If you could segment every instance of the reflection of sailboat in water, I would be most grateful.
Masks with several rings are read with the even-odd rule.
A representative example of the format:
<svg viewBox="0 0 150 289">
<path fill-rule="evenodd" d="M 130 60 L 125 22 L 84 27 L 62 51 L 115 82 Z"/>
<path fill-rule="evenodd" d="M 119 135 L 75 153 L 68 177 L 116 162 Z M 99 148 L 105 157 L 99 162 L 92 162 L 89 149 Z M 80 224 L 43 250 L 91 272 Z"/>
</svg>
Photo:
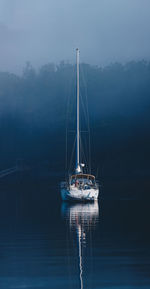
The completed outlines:
<svg viewBox="0 0 150 289">
<path fill-rule="evenodd" d="M 84 272 L 83 259 L 84 258 L 83 253 L 83 247 L 85 246 L 88 232 L 92 230 L 96 225 L 98 221 L 99 213 L 99 209 L 98 202 L 93 202 L 95 203 L 89 203 L 83 204 L 83 203 L 72 205 L 72 206 L 68 204 L 64 203 L 62 205 L 62 214 L 64 218 L 68 223 L 69 221 L 69 226 L 72 233 L 74 232 L 76 233 L 78 249 L 79 270 L 80 286 L 81 289 L 84 289 L 83 276 Z"/>
</svg>

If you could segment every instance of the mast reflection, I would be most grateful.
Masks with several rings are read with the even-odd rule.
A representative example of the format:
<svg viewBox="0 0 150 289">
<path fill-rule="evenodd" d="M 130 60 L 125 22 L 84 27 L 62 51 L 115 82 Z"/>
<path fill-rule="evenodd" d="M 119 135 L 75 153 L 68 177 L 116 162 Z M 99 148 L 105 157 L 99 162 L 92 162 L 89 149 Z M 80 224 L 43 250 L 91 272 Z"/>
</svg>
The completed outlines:
<svg viewBox="0 0 150 289">
<path fill-rule="evenodd" d="M 81 203 L 75 204 L 63 203 L 62 206 L 61 210 L 62 212 L 62 216 L 66 221 L 69 226 L 70 230 L 70 232 L 74 233 L 75 232 L 77 242 L 78 252 L 78 263 L 79 269 L 80 289 L 84 289 L 83 278 L 83 274 L 84 270 L 83 265 L 83 249 L 86 245 L 86 240 L 88 233 L 93 230 L 98 222 L 99 218 L 99 207 L 98 202 L 93 202 L 95 203 Z"/>
</svg>

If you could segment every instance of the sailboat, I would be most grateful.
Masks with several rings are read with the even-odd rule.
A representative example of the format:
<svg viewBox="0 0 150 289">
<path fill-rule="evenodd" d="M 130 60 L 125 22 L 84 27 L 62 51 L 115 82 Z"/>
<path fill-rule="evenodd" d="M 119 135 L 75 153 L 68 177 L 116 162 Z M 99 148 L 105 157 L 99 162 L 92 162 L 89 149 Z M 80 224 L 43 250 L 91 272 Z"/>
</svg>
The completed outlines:
<svg viewBox="0 0 150 289">
<path fill-rule="evenodd" d="M 75 169 L 73 174 L 69 175 L 67 180 L 65 182 L 61 182 L 61 194 L 62 200 L 67 201 L 94 201 L 98 199 L 99 191 L 99 187 L 94 175 L 93 175 L 89 173 L 84 173 L 84 170 L 85 164 L 81 163 L 80 158 L 80 112 L 79 108 L 80 102 L 79 71 L 79 50 L 77 47 L 76 51 L 77 67 L 77 100 L 76 98 L 77 103 L 77 107 L 76 116 L 77 114 L 76 122 L 77 120 L 76 127 L 76 164 Z"/>
</svg>

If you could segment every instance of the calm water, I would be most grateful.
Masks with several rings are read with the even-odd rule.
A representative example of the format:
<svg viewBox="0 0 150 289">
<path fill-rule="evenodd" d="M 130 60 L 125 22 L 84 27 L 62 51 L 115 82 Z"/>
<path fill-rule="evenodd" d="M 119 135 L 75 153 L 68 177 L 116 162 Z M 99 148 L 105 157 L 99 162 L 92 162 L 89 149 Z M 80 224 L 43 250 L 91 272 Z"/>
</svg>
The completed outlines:
<svg viewBox="0 0 150 289">
<path fill-rule="evenodd" d="M 98 288 L 150 288 L 150 258 L 149 243 L 150 239 L 149 234 L 149 203 L 135 200 L 113 201 L 102 201 L 92 204 L 75 204 L 70 205 L 61 202 L 57 185 L 53 184 L 46 187 L 29 187 L 20 189 L 4 190 L 1 189 L 0 202 L 0 288 L 4 289 L 13 288 L 35 288 L 89 288 L 93 289 Z"/>
</svg>

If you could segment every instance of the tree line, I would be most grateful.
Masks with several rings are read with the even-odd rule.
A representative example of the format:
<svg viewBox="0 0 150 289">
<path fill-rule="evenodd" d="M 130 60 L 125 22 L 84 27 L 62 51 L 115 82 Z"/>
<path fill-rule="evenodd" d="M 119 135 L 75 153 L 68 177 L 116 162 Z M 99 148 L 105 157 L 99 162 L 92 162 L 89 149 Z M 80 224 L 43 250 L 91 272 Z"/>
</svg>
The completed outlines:
<svg viewBox="0 0 150 289">
<path fill-rule="evenodd" d="M 50 63 L 42 66 L 38 71 L 28 62 L 25 67 L 21 76 L 16 75 L 8 72 L 0 72 L 0 136 L 1 140 L 0 144 L 1 166 L 3 168 L 14 163 L 19 158 L 37 160 L 47 160 L 54 162 L 60 162 L 60 167 L 63 167 L 65 150 L 65 134 L 66 122 L 67 116 L 72 129 L 76 117 L 74 112 L 76 95 L 76 69 L 75 65 L 62 62 L 58 65 Z M 132 167 L 140 167 L 139 162 L 146 168 L 150 155 L 149 150 L 150 138 L 149 134 L 150 116 L 150 62 L 143 61 L 131 62 L 125 64 L 115 63 L 103 68 L 82 63 L 80 66 L 80 89 L 84 108 L 84 102 L 87 98 L 91 128 L 91 133 L 93 157 L 93 162 L 108 163 L 123 160 L 123 167 L 127 160 L 132 162 Z"/>
</svg>

